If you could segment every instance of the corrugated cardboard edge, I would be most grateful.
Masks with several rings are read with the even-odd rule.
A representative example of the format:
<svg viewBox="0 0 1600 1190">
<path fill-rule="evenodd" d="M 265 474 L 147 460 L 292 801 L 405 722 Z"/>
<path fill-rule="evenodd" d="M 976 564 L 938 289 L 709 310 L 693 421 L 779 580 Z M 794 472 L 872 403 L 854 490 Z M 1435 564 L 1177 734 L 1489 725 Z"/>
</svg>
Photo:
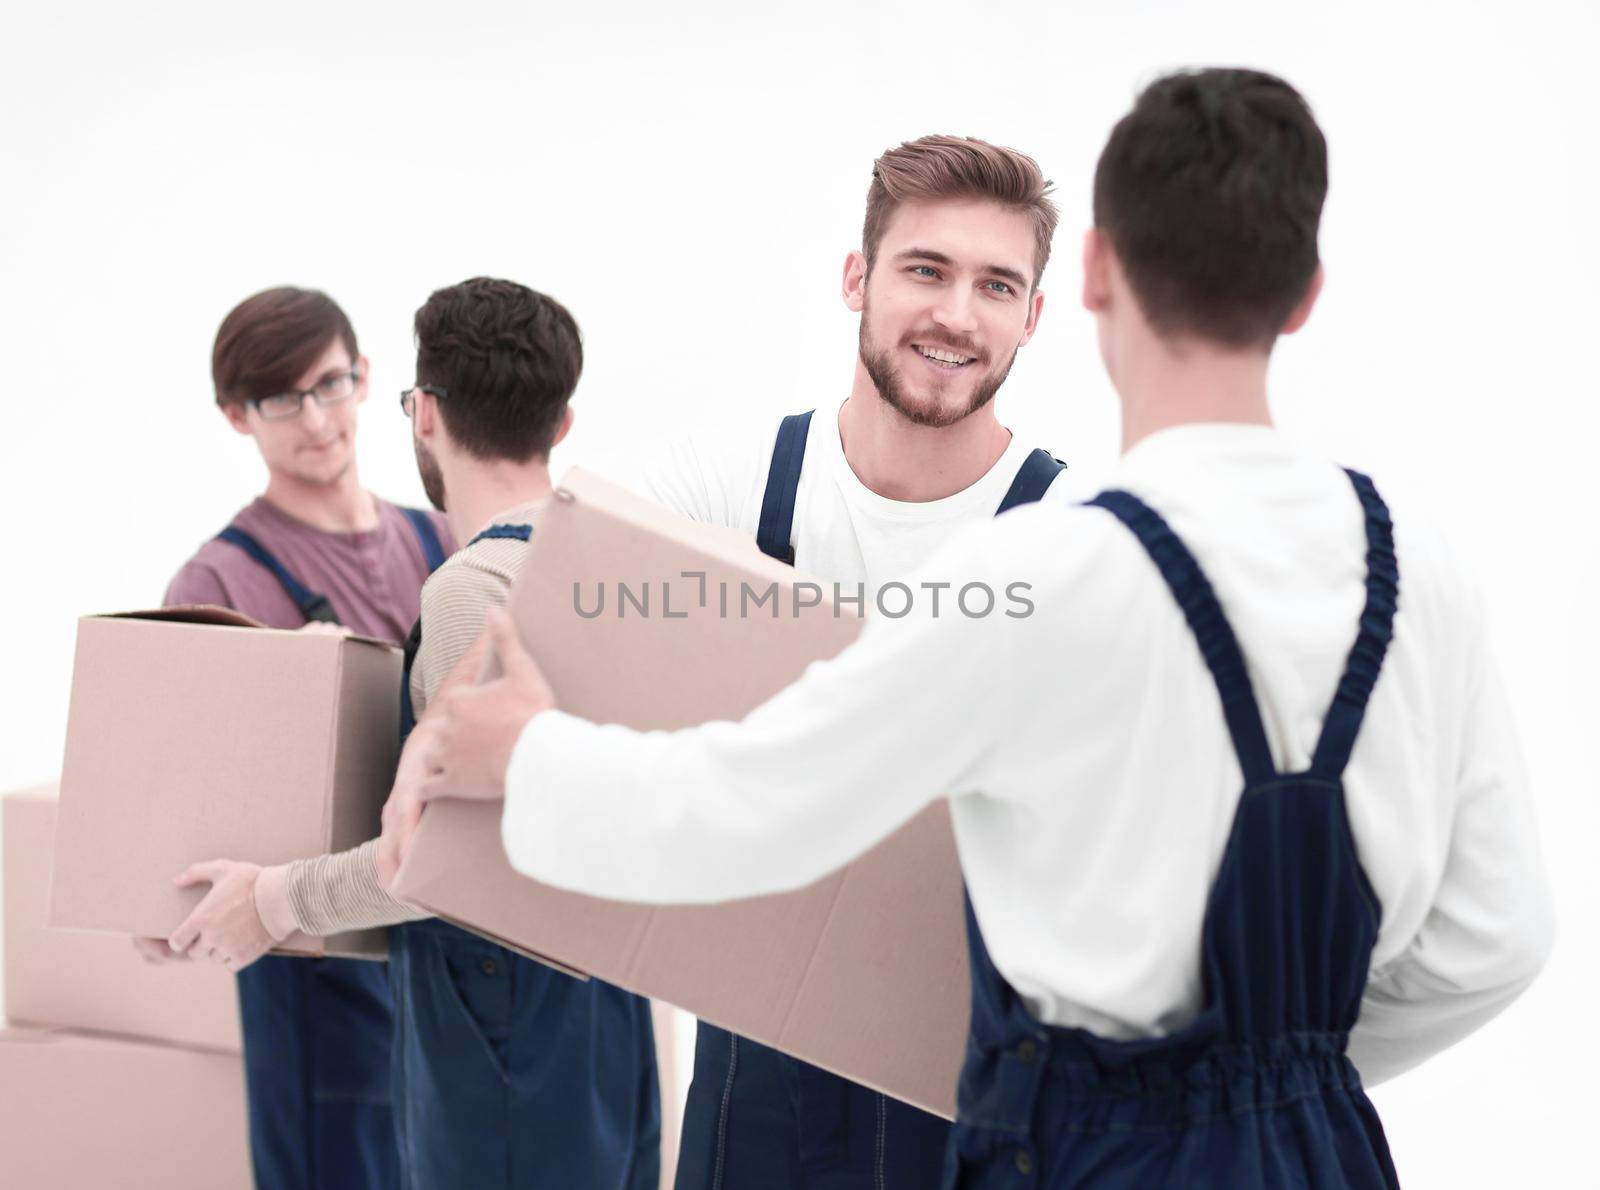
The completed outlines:
<svg viewBox="0 0 1600 1190">
<path fill-rule="evenodd" d="M 335 651 L 335 675 L 334 714 L 329 720 L 326 762 L 328 767 L 325 784 L 331 795 L 324 801 L 322 834 L 325 847 L 333 848 L 334 785 L 338 770 L 338 729 L 345 702 L 345 684 L 347 680 L 346 652 L 342 640 L 380 644 L 392 650 L 392 644 L 353 636 L 342 637 L 340 646 Z M 388 931 L 380 928 L 339 933 L 319 939 L 320 954 L 327 957 L 341 957 L 384 961 L 388 955 Z"/>
<path fill-rule="evenodd" d="M 589 503 L 591 512 L 632 529 L 653 532 L 683 541 L 687 546 L 733 568 L 749 571 L 760 577 L 785 585 L 818 579 L 761 552 L 752 538 L 730 528 L 691 520 L 584 469 L 575 467 L 565 473 L 556 493 L 556 498 Z"/>
<path fill-rule="evenodd" d="M 15 1029 L 157 1048 L 238 1059 L 242 1050 L 202 1044 L 192 1041 L 77 1026 L 65 1026 L 52 1022 L 36 1022 L 23 1017 L 12 1016 L 8 1010 L 5 1021 L 0 1030 Z"/>
<path fill-rule="evenodd" d="M 446 914 L 434 913 L 435 917 L 464 931 L 473 934 L 520 956 L 539 963 L 560 973 L 585 982 L 590 980 L 590 975 L 553 959 L 524 948 L 518 944 L 489 931 L 470 926 Z M 419 904 L 418 908 L 427 908 Z"/>
</svg>

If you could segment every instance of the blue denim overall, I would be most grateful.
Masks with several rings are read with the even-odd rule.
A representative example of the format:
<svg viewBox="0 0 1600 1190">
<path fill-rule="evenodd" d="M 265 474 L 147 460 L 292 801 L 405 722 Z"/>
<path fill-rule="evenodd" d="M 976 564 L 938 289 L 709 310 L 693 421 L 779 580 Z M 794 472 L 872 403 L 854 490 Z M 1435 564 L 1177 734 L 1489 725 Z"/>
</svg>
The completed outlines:
<svg viewBox="0 0 1600 1190">
<path fill-rule="evenodd" d="M 698 1024 L 693 1077 L 685 1108 L 675 1190 L 932 1190 L 939 1182 L 950 1125 L 946 1120 L 703 1021 Z M 765 554 L 793 565 L 793 517 L 811 412 L 786 417 L 780 427 L 765 489 L 756 542 Z M 997 512 L 1040 499 L 1063 466 L 1044 450 L 1034 450 L 1021 467 Z"/>
<path fill-rule="evenodd" d="M 393 1095 L 405 1190 L 658 1190 L 660 1119 L 649 1002 L 597 980 L 577 980 L 446 922 L 432 918 L 391 929 L 390 966 L 394 994 Z M 416 723 L 409 693 L 411 669 L 422 639 L 420 619 L 406 642 L 402 711 L 403 734 Z M 528 525 L 496 525 L 474 538 L 530 538 Z"/>
<path fill-rule="evenodd" d="M 238 974 L 252 1163 L 257 1190 L 388 1190 L 400 1184 L 389 1098 L 389 1049 L 392 1030 L 390 987 L 385 963 L 341 958 L 314 959 L 267 955 Z M 309 590 L 251 535 L 231 525 L 217 537 L 238 547 L 275 577 L 307 621 L 340 622 L 327 597 Z M 426 512 L 404 508 L 431 572 L 445 560 L 442 546 Z"/>
<path fill-rule="evenodd" d="M 949 1190 L 1064 1190 L 1068 1187 L 1247 1190 L 1264 1187 L 1372 1188 L 1398 1185 L 1381 1126 L 1345 1048 L 1357 1018 L 1382 911 L 1360 864 L 1346 814 L 1342 778 L 1390 640 L 1398 598 L 1398 572 L 1388 511 L 1367 477 L 1350 473 L 1367 520 L 1367 596 L 1358 634 L 1310 764 L 1304 772 L 1277 772 L 1238 641 L 1195 558 L 1159 516 L 1127 492 L 1109 491 L 1089 502 L 1116 515 L 1142 543 L 1182 609 L 1215 682 L 1245 784 L 1206 910 L 1202 936 L 1203 1007 L 1193 1023 L 1169 1036 L 1134 1041 L 1109 1041 L 1084 1030 L 1040 1024 L 992 964 L 969 901 L 967 915 L 973 991 L 972 1021 L 944 1185 Z"/>
</svg>

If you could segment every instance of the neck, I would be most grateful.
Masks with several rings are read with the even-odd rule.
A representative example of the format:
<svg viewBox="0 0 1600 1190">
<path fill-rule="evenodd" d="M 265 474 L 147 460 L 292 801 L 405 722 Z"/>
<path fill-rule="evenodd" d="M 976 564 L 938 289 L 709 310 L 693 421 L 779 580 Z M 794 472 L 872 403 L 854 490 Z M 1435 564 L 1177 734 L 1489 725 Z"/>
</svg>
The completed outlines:
<svg viewBox="0 0 1600 1190">
<path fill-rule="evenodd" d="M 547 462 L 543 460 L 521 463 L 504 460 L 486 461 L 472 459 L 459 469 L 460 474 L 446 474 L 447 518 L 451 531 L 457 542 L 463 545 L 500 513 L 520 505 L 549 499 L 552 489 Z"/>
<path fill-rule="evenodd" d="M 1226 423 L 1272 426 L 1266 383 L 1268 356 L 1265 352 L 1218 349 L 1190 341 L 1173 344 L 1159 341 L 1129 354 L 1115 381 L 1121 401 L 1123 452 L 1159 430 L 1187 424 Z"/>
<path fill-rule="evenodd" d="M 954 425 L 934 428 L 911 423 L 883 399 L 858 358 L 851 396 L 839 413 L 838 428 L 846 461 L 862 484 L 880 496 L 902 502 L 926 502 L 950 496 L 976 483 L 995 465 L 1010 444 L 1011 433 L 997 422 L 993 401 Z"/>
<path fill-rule="evenodd" d="M 312 484 L 286 473 L 272 472 L 263 498 L 283 512 L 324 532 L 352 532 L 373 530 L 379 524 L 376 500 L 361 487 L 356 467 L 353 461 L 341 477 L 329 484 Z"/>
</svg>

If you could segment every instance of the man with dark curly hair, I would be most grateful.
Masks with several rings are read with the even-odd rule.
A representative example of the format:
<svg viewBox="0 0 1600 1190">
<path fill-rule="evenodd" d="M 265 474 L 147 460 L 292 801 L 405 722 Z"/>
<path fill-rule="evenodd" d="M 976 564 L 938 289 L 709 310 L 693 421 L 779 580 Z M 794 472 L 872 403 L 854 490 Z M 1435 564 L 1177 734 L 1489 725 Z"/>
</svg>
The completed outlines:
<svg viewBox="0 0 1600 1190">
<path fill-rule="evenodd" d="M 603 983 L 572 978 L 394 900 L 380 883 L 380 840 L 350 851 L 261 869 L 253 897 L 199 908 L 192 920 L 204 947 L 243 967 L 292 931 L 321 936 L 391 924 L 391 977 L 394 990 L 393 1105 L 405 1186 L 419 1190 L 494 1190 L 558 1186 L 655 1190 L 659 1180 L 660 1118 L 649 1002 Z M 435 292 L 416 314 L 417 382 L 401 394 L 424 487 L 463 546 L 423 586 L 420 617 L 407 642 L 401 730 L 408 732 L 480 635 L 487 609 L 505 603 L 541 507 L 551 494 L 547 455 L 572 425 L 569 401 L 583 367 L 579 330 L 567 309 L 543 294 L 505 280 L 477 278 Z M 385 817 L 407 812 L 395 798 Z"/>
</svg>

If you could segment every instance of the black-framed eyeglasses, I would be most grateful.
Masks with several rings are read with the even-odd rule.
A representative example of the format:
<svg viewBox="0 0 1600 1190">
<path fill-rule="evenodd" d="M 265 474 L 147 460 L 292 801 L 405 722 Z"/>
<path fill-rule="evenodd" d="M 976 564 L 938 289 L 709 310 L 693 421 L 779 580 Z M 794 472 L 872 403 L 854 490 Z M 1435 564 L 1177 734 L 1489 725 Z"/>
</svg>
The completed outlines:
<svg viewBox="0 0 1600 1190">
<path fill-rule="evenodd" d="M 291 419 L 301 413 L 305 398 L 312 398 L 323 408 L 342 403 L 354 396 L 360 376 L 359 369 L 353 367 L 349 370 L 331 374 L 320 380 L 311 389 L 286 392 L 248 401 L 264 420 L 275 421 Z"/>
<path fill-rule="evenodd" d="M 409 418 L 414 417 L 416 394 L 425 393 L 433 396 L 437 399 L 445 399 L 448 391 L 442 387 L 427 385 L 416 385 L 401 391 L 400 396 L 400 406 L 404 415 Z"/>
</svg>

